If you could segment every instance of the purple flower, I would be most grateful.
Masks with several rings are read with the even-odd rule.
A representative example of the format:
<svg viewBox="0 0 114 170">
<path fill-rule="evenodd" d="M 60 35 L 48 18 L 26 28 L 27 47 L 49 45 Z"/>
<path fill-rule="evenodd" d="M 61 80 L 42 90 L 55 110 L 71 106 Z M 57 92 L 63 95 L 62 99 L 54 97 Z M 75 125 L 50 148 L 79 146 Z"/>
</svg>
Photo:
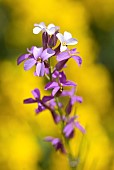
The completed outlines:
<svg viewBox="0 0 114 170">
<path fill-rule="evenodd" d="M 81 96 L 76 96 L 75 93 L 75 87 L 70 90 L 72 91 L 66 91 L 64 90 L 61 95 L 62 96 L 69 96 L 70 98 L 70 99 L 66 108 L 66 113 L 69 114 L 71 113 L 73 105 L 77 102 L 80 103 L 82 103 L 83 100 Z"/>
<path fill-rule="evenodd" d="M 32 89 L 32 93 L 34 97 L 35 98 L 29 98 L 24 100 L 24 104 L 38 103 L 38 107 L 35 111 L 37 114 L 45 110 L 46 109 L 48 109 L 50 111 L 55 122 L 56 123 L 58 123 L 60 120 L 60 116 L 56 114 L 55 110 L 51 107 L 49 106 L 47 102 L 51 101 L 53 98 L 53 96 L 44 96 L 41 101 L 40 97 L 40 93 L 39 89 L 34 89 L 33 91 Z"/>
<path fill-rule="evenodd" d="M 53 35 L 58 29 L 59 31 L 59 27 L 54 25 L 55 24 L 50 24 L 46 27 L 45 23 L 43 22 L 39 23 L 41 24 L 34 24 L 35 28 L 33 29 L 33 33 L 36 34 L 40 33 L 42 30 L 42 32 L 46 32 L 50 35 Z"/>
<path fill-rule="evenodd" d="M 26 54 L 19 57 L 17 61 L 18 65 L 19 64 L 26 59 L 27 59 L 24 64 L 24 68 L 25 70 L 29 70 L 31 68 L 35 65 L 36 65 L 36 75 L 39 76 L 44 76 L 46 66 L 46 62 L 48 59 L 49 58 L 55 54 L 55 53 L 52 49 L 48 48 L 43 51 L 43 48 L 38 48 L 34 46 L 35 47 L 32 47 L 29 51 L 30 54 Z"/>
<path fill-rule="evenodd" d="M 76 84 L 74 82 L 66 80 L 66 76 L 65 76 L 64 72 L 59 72 L 58 80 L 59 78 L 58 82 L 57 82 L 53 80 L 53 81 L 46 84 L 45 89 L 45 90 L 52 89 L 54 89 L 52 91 L 52 95 L 55 96 L 55 94 L 60 93 L 62 93 L 64 85 L 65 86 L 76 86 Z"/>
<path fill-rule="evenodd" d="M 59 39 L 61 43 L 60 50 L 62 52 L 66 50 L 67 49 L 67 45 L 74 45 L 78 43 L 78 41 L 76 39 L 72 38 L 72 37 L 71 33 L 70 33 L 66 31 L 65 31 L 63 36 L 61 33 L 57 33 L 57 35 L 56 35 L 58 39 Z"/>
<path fill-rule="evenodd" d="M 66 138 L 72 138 L 74 136 L 74 132 L 75 128 L 77 128 L 83 133 L 87 132 L 85 130 L 78 121 L 76 121 L 74 120 L 78 117 L 76 116 L 74 116 L 70 118 L 63 130 L 63 134 L 64 133 Z"/>
<path fill-rule="evenodd" d="M 75 48 L 71 50 L 70 50 L 60 53 L 57 55 L 57 60 L 60 62 L 57 63 L 56 68 L 58 71 L 61 70 L 69 59 L 72 58 L 77 62 L 78 66 L 79 66 L 82 64 L 82 60 L 80 56 L 76 55 L 78 54 L 76 50 L 76 48 Z"/>
<path fill-rule="evenodd" d="M 54 138 L 50 136 L 49 136 L 45 138 L 45 141 L 50 142 L 51 142 L 51 143 L 57 152 L 58 149 L 59 150 L 63 153 L 65 154 L 66 152 L 64 146 L 59 138 Z"/>
</svg>

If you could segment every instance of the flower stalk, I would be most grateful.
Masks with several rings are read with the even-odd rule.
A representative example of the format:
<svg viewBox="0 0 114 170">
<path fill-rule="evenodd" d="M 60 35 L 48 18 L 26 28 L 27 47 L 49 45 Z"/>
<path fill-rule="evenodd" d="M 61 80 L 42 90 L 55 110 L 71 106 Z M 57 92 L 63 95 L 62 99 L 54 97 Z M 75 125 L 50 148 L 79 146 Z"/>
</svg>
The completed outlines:
<svg viewBox="0 0 114 170">
<path fill-rule="evenodd" d="M 73 157 L 70 147 L 70 140 L 74 137 L 76 128 L 78 129 L 83 133 L 85 133 L 85 129 L 77 120 L 78 117 L 76 113 L 72 114 L 72 109 L 75 105 L 75 103 L 82 103 L 82 97 L 76 95 L 76 90 L 77 84 L 71 80 L 67 80 L 67 77 L 64 71 L 64 67 L 67 67 L 67 63 L 70 59 L 74 59 L 74 60 L 79 66 L 82 64 L 82 60 L 77 51 L 76 48 L 72 49 L 67 48 L 70 45 L 75 45 L 79 42 L 74 38 L 73 39 L 71 33 L 65 31 L 63 35 L 58 31 L 60 31 L 59 27 L 53 24 L 49 24 L 47 27 L 42 21 L 40 24 L 34 24 L 33 34 L 38 34 L 42 31 L 42 47 L 33 46 L 29 49 L 26 49 L 28 53 L 20 56 L 17 60 L 17 64 L 24 62 L 24 70 L 28 70 L 35 66 L 34 75 L 38 77 L 46 77 L 48 81 L 44 88 L 46 91 L 51 89 L 51 93 L 49 96 L 45 96 L 44 95 L 42 99 L 40 95 L 40 90 L 36 87 L 32 92 L 33 98 L 28 98 L 24 100 L 24 104 L 30 104 L 37 103 L 38 106 L 35 111 L 37 115 L 38 114 L 45 110 L 49 110 L 56 125 L 61 124 L 60 125 L 61 136 L 60 138 L 56 137 L 50 137 L 52 136 L 45 137 L 45 141 L 49 142 L 52 144 L 56 151 L 60 150 L 59 151 L 67 156 L 69 161 L 69 166 L 72 170 L 76 169 L 79 162 L 78 158 Z M 51 62 L 51 57 L 56 57 L 56 64 L 53 66 Z M 64 107 L 64 103 L 60 102 L 62 98 L 65 98 L 65 102 L 69 100 Z M 60 44 L 56 47 L 57 40 L 58 40 Z M 70 90 L 66 90 L 66 87 L 70 88 Z"/>
</svg>

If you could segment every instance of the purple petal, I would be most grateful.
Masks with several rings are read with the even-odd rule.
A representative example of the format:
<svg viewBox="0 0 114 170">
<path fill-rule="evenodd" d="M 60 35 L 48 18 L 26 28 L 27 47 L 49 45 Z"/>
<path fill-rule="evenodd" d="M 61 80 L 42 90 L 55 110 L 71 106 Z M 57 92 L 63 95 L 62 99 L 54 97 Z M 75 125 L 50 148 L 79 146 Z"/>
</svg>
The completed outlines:
<svg viewBox="0 0 114 170">
<path fill-rule="evenodd" d="M 44 103 L 53 99 L 54 99 L 54 96 L 44 96 L 42 100 Z"/>
<path fill-rule="evenodd" d="M 74 129 L 72 123 L 71 123 L 67 125 L 66 125 L 63 131 L 64 132 L 66 137 L 70 137 L 70 136 L 72 133 Z"/>
<path fill-rule="evenodd" d="M 54 121 L 56 124 L 60 122 L 60 116 L 56 114 L 56 113 L 53 109 L 51 112 L 52 114 L 52 118 L 53 116 Z"/>
<path fill-rule="evenodd" d="M 46 84 L 45 89 L 46 90 L 51 89 L 57 87 L 58 87 L 58 83 L 56 82 L 50 82 Z"/>
<path fill-rule="evenodd" d="M 72 105 L 76 102 L 82 103 L 83 100 L 82 97 L 78 96 L 73 96 L 72 99 Z"/>
<path fill-rule="evenodd" d="M 75 83 L 71 81 L 66 81 L 68 82 L 63 83 L 63 86 L 76 86 L 76 84 Z"/>
<path fill-rule="evenodd" d="M 37 101 L 31 98 L 27 98 L 29 99 L 26 99 L 22 102 L 25 104 L 36 103 Z"/>
<path fill-rule="evenodd" d="M 36 66 L 36 74 L 39 76 L 44 76 L 45 68 L 43 61 L 42 63 L 38 62 Z"/>
<path fill-rule="evenodd" d="M 68 59 L 64 60 L 63 60 L 57 63 L 55 67 L 57 71 L 60 71 L 65 65 L 68 60 Z"/>
<path fill-rule="evenodd" d="M 71 57 L 69 53 L 67 51 L 65 52 L 59 53 L 57 56 L 57 61 L 60 61 L 65 60 Z"/>
<path fill-rule="evenodd" d="M 17 65 L 18 65 L 22 62 L 28 58 L 29 58 L 30 54 L 23 54 L 25 55 L 21 55 L 17 60 Z"/>
<path fill-rule="evenodd" d="M 77 63 L 79 67 L 82 63 L 82 61 L 81 57 L 77 56 L 72 56 L 72 57 Z"/>
<path fill-rule="evenodd" d="M 48 142 L 52 142 L 52 141 L 54 138 L 50 136 L 46 137 L 43 139 Z"/>
<path fill-rule="evenodd" d="M 75 126 L 83 133 L 86 133 L 85 129 L 83 129 L 85 128 L 81 126 L 79 122 L 75 122 Z"/>
<path fill-rule="evenodd" d="M 36 60 L 39 58 L 37 57 L 40 57 L 42 53 L 43 49 L 44 48 L 38 48 L 34 46 L 33 51 L 33 55 Z"/>
<path fill-rule="evenodd" d="M 41 112 L 46 109 L 40 102 L 38 105 L 38 108 L 35 110 L 37 114 Z"/>
<path fill-rule="evenodd" d="M 32 93 L 35 99 L 40 99 L 40 93 L 39 89 L 35 88 L 37 89 L 32 90 Z"/>
<path fill-rule="evenodd" d="M 66 113 L 69 115 L 71 113 L 72 107 L 73 106 L 71 102 L 71 99 L 70 99 L 67 106 L 66 107 Z"/>
<path fill-rule="evenodd" d="M 31 58 L 32 59 L 27 59 L 29 60 L 25 61 L 24 66 L 24 70 L 28 70 L 35 65 L 36 61 L 35 59 Z"/>
<path fill-rule="evenodd" d="M 55 87 L 52 92 L 52 95 L 55 96 L 55 94 L 59 91 L 60 87 Z"/>
<path fill-rule="evenodd" d="M 61 83 L 66 83 L 66 76 L 64 72 L 63 71 L 59 73 L 60 84 Z"/>
<path fill-rule="evenodd" d="M 71 54 L 75 55 L 77 53 L 76 50 L 78 49 L 74 48 L 70 50 L 70 54 L 73 55 Z"/>
<path fill-rule="evenodd" d="M 61 141 L 57 138 L 55 138 L 52 140 L 52 144 L 55 145 L 59 143 Z"/>
<path fill-rule="evenodd" d="M 48 48 L 44 50 L 41 56 L 41 58 L 44 60 L 42 61 L 46 60 L 55 54 L 55 50 L 54 52 L 51 48 Z"/>
</svg>

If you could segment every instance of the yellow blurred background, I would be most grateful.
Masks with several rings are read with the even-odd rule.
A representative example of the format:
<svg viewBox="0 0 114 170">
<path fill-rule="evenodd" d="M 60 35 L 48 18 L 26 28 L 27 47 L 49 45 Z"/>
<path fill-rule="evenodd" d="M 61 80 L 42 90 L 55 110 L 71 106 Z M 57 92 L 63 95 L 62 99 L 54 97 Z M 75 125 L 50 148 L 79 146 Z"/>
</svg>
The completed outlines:
<svg viewBox="0 0 114 170">
<path fill-rule="evenodd" d="M 39 0 L 0 0 L 0 170 L 69 170 L 67 158 L 59 153 L 56 153 L 50 144 L 43 141 L 43 138 L 47 135 L 58 136 L 59 132 L 57 128 L 54 124 L 50 114 L 47 110 L 36 116 L 34 110 L 37 105 L 23 105 L 23 99 L 27 98 L 31 96 L 31 90 L 37 87 L 42 91 L 42 97 L 45 93 L 44 89 L 44 79 L 33 76 L 33 70 L 26 72 L 23 69 L 23 64 L 17 67 L 16 62 L 18 56 L 26 52 L 26 48 L 30 47 L 34 45 L 41 46 L 41 35 L 34 35 L 32 31 L 34 23 L 46 22 L 46 24 L 53 23 L 61 28 L 60 32 L 68 31 L 72 33 L 73 37 L 77 38 L 79 43 L 78 43 L 77 48 L 83 60 L 83 65 L 79 68 L 72 59 L 68 63 L 69 69 L 65 69 L 68 78 L 78 83 L 78 89 L 77 94 L 82 96 L 84 101 L 81 105 L 77 105 L 77 113 L 79 116 L 79 121 L 85 126 L 87 130 L 81 150 L 80 164 L 77 169 L 80 170 L 114 170 L 114 126 L 113 122 L 114 118 L 114 107 L 113 103 L 114 93 L 114 55 L 114 0 L 60 0 L 49 0 L 45 1 Z M 75 138 L 71 142 L 72 153 L 76 153 L 78 156 L 80 141 L 81 143 L 82 136 L 78 131 Z"/>
</svg>

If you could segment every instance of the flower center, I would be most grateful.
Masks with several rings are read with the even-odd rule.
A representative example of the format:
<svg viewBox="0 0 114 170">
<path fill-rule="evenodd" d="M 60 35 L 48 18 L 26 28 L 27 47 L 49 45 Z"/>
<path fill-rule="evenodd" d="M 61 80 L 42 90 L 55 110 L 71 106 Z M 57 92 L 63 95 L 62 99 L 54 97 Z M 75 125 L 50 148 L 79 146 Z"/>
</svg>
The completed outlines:
<svg viewBox="0 0 114 170">
<path fill-rule="evenodd" d="M 61 43 L 63 44 L 61 45 L 66 46 L 66 42 L 65 41 Z"/>
<path fill-rule="evenodd" d="M 41 57 L 38 57 L 37 61 L 41 63 L 42 61 Z"/>
</svg>

